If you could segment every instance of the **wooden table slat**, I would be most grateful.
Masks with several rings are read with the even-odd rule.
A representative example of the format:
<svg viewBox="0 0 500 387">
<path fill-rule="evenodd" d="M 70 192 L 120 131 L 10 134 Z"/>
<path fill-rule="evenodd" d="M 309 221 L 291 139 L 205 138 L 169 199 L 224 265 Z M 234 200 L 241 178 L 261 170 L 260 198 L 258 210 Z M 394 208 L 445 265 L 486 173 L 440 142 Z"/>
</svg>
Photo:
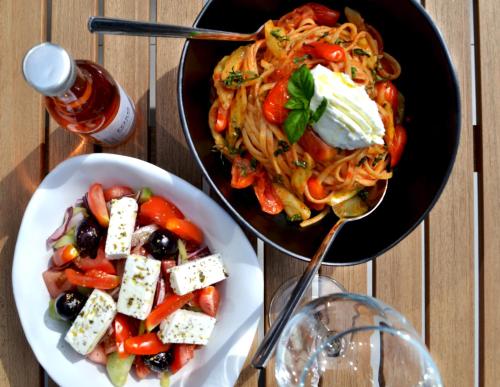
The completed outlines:
<svg viewBox="0 0 500 387">
<path fill-rule="evenodd" d="M 42 1 L 18 0 L 20 1 L 0 1 L 0 20 L 0 47 L 2 54 L 0 61 L 0 102 L 2 109 L 0 116 L 0 137 L 2 141 L 2 152 L 0 152 L 0 196 L 2 200 L 0 207 L 0 249 L 2 265 L 0 287 L 0 315 L 3 317 L 0 322 L 0 385 L 39 386 L 42 374 L 34 356 L 25 339 L 14 303 L 11 281 L 12 260 L 18 230 L 24 209 L 42 177 L 42 166 L 45 136 L 45 115 L 42 109 L 42 98 L 26 84 L 20 70 L 23 56 L 31 46 L 44 40 L 46 31 L 46 3 Z"/>
<path fill-rule="evenodd" d="M 500 119 L 499 103 L 500 99 L 500 35 L 497 24 L 500 13 L 500 1 L 478 0 L 478 23 L 477 28 L 480 40 L 476 42 L 480 49 L 479 65 L 480 75 L 480 86 L 481 112 L 479 116 L 482 136 L 482 152 L 480 191 L 482 195 L 481 201 L 483 224 L 480 230 L 483 232 L 481 249 L 483 257 L 480 279 L 480 294 L 483 298 L 480 304 L 481 358 L 481 385 L 488 387 L 498 386 L 500 378 L 500 304 L 499 300 L 500 290 L 500 213 L 498 196 L 500 191 L 500 133 L 498 126 Z"/>
<path fill-rule="evenodd" d="M 429 217 L 429 264 L 428 273 L 429 289 L 426 334 L 431 353 L 440 369 L 445 384 L 449 386 L 474 386 L 474 330 L 473 237 L 474 233 L 473 218 L 473 141 L 472 137 L 470 49 L 471 39 L 469 23 L 472 9 L 468 0 L 456 0 L 452 4 L 438 0 L 426 0 L 426 8 L 439 26 L 450 49 L 460 82 L 462 107 L 462 122 L 461 141 L 453 171 L 444 192 Z"/>
</svg>

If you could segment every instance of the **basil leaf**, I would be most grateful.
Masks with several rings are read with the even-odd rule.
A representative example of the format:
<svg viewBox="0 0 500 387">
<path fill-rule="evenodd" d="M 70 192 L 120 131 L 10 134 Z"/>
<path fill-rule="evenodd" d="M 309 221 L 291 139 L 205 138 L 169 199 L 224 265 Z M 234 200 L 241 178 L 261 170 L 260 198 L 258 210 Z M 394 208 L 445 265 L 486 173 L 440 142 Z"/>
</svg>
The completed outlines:
<svg viewBox="0 0 500 387">
<path fill-rule="evenodd" d="M 351 78 L 354 80 L 356 78 L 357 70 L 355 67 L 351 67 Z"/>
<path fill-rule="evenodd" d="M 288 116 L 284 123 L 284 131 L 288 138 L 290 143 L 296 143 L 304 133 L 310 118 L 310 113 L 306 110 L 292 110 L 288 115 Z"/>
<path fill-rule="evenodd" d="M 306 109 L 308 103 L 306 100 L 297 98 L 290 98 L 284 106 L 288 109 L 295 110 L 299 110 Z"/>
<path fill-rule="evenodd" d="M 304 64 L 299 69 L 294 72 L 291 76 L 288 83 L 288 91 L 293 97 L 307 99 L 305 100 L 310 100 L 314 93 L 314 80 L 312 75 L 309 69 Z"/>
<path fill-rule="evenodd" d="M 325 111 L 327 106 L 327 101 L 324 97 L 317 109 L 312 113 L 311 117 L 311 121 L 314 122 L 318 122 L 321 117 Z"/>
</svg>

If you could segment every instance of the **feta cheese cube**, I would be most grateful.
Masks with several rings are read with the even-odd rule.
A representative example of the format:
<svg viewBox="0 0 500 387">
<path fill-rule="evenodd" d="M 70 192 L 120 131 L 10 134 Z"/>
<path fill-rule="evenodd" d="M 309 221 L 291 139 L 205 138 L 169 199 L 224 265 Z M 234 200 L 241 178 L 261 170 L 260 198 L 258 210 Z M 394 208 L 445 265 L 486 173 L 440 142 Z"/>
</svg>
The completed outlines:
<svg viewBox="0 0 500 387">
<path fill-rule="evenodd" d="M 92 293 L 67 333 L 64 340 L 71 345 L 75 351 L 83 355 L 86 355 L 94 350 L 97 345 L 104 335 L 110 326 L 116 314 L 116 304 L 112 297 L 107 293 L 96 288 Z"/>
<path fill-rule="evenodd" d="M 127 257 L 131 250 L 131 246 L 132 236 L 135 226 L 138 207 L 137 201 L 133 198 L 128 197 L 124 197 L 117 200 L 115 198 L 111 203 L 110 218 L 105 248 L 105 254 L 108 259 L 122 259 Z"/>
<path fill-rule="evenodd" d="M 134 254 L 128 256 L 125 265 L 124 273 L 120 290 L 117 307 L 118 312 L 142 320 L 146 319 L 152 308 L 156 288 L 160 273 L 161 265 L 161 261 Z"/>
<path fill-rule="evenodd" d="M 179 295 L 183 295 L 195 290 L 200 289 L 221 281 L 228 277 L 219 253 L 187 262 L 169 269 L 171 286 L 175 293 Z"/>
<path fill-rule="evenodd" d="M 203 313 L 180 309 L 170 315 L 161 322 L 158 334 L 159 339 L 164 343 L 180 343 L 206 345 L 211 335 L 215 325 L 216 319 Z"/>
</svg>

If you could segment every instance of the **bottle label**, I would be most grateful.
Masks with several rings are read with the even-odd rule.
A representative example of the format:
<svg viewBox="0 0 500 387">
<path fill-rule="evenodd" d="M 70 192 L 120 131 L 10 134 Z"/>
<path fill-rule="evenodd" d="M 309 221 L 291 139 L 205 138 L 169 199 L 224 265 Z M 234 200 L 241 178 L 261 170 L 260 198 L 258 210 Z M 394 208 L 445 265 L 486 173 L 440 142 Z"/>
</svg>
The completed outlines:
<svg viewBox="0 0 500 387">
<path fill-rule="evenodd" d="M 92 133 L 91 136 L 105 145 L 110 146 L 118 145 L 126 139 L 134 128 L 135 120 L 135 110 L 132 102 L 121 86 L 117 84 L 120 97 L 120 104 L 117 112 L 112 122 L 108 126 L 96 133 Z"/>
</svg>

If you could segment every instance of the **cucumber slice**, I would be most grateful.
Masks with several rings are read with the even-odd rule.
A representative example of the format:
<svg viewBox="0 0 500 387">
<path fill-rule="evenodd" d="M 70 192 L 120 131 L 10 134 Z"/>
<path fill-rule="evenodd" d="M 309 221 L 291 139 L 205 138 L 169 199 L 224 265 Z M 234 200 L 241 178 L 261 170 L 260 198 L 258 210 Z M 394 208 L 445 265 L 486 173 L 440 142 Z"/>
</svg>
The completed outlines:
<svg viewBox="0 0 500 387">
<path fill-rule="evenodd" d="M 55 306 L 55 300 L 51 299 L 49 302 L 49 306 L 48 311 L 49 317 L 54 320 L 59 321 L 65 322 L 65 320 L 64 320 L 57 314 Z"/>
<path fill-rule="evenodd" d="M 181 239 L 178 239 L 178 244 L 179 260 L 179 264 L 182 264 L 188 262 L 187 253 L 186 247 L 184 243 Z"/>
<path fill-rule="evenodd" d="M 170 387 L 170 373 L 168 372 L 163 372 L 165 373 L 161 373 L 160 378 L 160 387 Z"/>
<path fill-rule="evenodd" d="M 134 361 L 135 356 L 131 355 L 123 359 L 119 357 L 117 352 L 113 352 L 108 356 L 107 361 L 106 368 L 109 378 L 114 386 L 119 387 L 124 386 L 126 382 Z"/>
<path fill-rule="evenodd" d="M 150 199 L 153 195 L 153 194 L 152 190 L 148 187 L 143 187 L 140 192 L 139 201 L 139 203 L 143 203 Z"/>
<path fill-rule="evenodd" d="M 53 248 L 57 249 L 70 244 L 75 245 L 76 243 L 75 232 L 74 228 L 72 228 L 65 234 L 54 243 Z"/>
</svg>

